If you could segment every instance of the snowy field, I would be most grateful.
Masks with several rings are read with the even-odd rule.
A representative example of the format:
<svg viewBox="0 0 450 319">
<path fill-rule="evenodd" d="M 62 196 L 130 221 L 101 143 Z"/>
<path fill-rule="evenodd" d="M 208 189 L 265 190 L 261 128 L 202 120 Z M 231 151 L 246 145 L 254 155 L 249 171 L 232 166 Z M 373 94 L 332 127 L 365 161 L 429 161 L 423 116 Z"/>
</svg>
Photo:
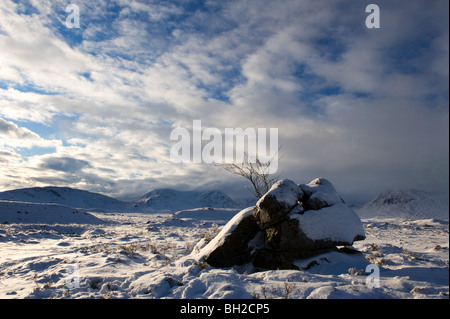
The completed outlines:
<svg viewBox="0 0 450 319">
<path fill-rule="evenodd" d="M 240 210 L 203 208 L 176 212 L 131 213 L 119 212 L 89 212 L 64 206 L 5 201 L 0 202 L 0 298 L 71 298 L 200 298 L 271 299 L 275 298 L 304 299 L 392 298 L 396 299 L 435 298 L 449 299 L 449 228 L 448 219 L 394 217 L 362 218 L 367 238 L 363 241 L 356 242 L 354 246 L 361 253 L 349 254 L 335 251 L 297 261 L 298 270 L 276 270 L 255 272 L 250 266 L 219 269 L 189 257 L 206 243 Z M 366 269 L 379 269 L 379 288 L 367 285 L 367 279 L 376 273 Z"/>
</svg>

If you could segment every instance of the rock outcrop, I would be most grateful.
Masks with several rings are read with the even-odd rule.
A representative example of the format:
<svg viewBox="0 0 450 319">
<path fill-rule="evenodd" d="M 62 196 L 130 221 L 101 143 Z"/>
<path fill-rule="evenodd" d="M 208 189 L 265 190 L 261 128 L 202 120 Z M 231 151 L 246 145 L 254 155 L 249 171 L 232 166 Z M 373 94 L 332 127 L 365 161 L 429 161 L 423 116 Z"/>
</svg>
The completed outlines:
<svg viewBox="0 0 450 319">
<path fill-rule="evenodd" d="M 205 259 L 207 263 L 216 267 L 227 267 L 229 266 L 243 264 L 249 261 L 251 250 L 249 243 L 256 235 L 260 230 L 253 215 L 253 209 L 250 208 L 242 211 L 239 213 L 228 223 L 229 229 L 225 228 L 226 232 L 222 234 L 220 232 L 210 244 L 212 249 Z"/>
<path fill-rule="evenodd" d="M 323 178 L 318 178 L 307 184 L 298 185 L 290 180 L 282 180 L 275 183 L 267 193 L 257 202 L 255 207 L 251 207 L 239 212 L 201 252 L 206 262 L 215 267 L 228 267 L 252 262 L 255 267 L 267 269 L 295 269 L 294 260 L 317 254 L 341 246 L 352 245 L 354 241 L 366 239 L 360 218 L 347 206 L 329 181 Z"/>
</svg>

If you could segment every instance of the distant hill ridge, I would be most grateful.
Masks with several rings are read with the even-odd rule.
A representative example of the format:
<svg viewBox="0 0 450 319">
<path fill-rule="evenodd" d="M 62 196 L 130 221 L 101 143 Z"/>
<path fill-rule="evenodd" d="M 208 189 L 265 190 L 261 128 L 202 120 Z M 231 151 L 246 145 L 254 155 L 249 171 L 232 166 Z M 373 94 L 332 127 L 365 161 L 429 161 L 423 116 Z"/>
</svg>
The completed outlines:
<svg viewBox="0 0 450 319">
<path fill-rule="evenodd" d="M 134 209 L 173 210 L 181 210 L 205 207 L 226 208 L 234 208 L 239 207 L 228 195 L 218 190 L 206 191 L 180 191 L 168 188 L 162 189 L 155 189 L 135 201 L 127 202 L 116 199 L 102 194 L 66 187 L 40 187 L 26 188 L 0 192 L 0 200 L 18 201 L 20 202 L 57 204 L 75 208 L 109 211 L 113 210 L 122 211 L 124 210 L 129 211 Z"/>
<path fill-rule="evenodd" d="M 222 192 L 217 190 L 207 191 L 182 191 L 166 188 L 164 189 L 156 189 L 146 194 L 136 201 L 135 207 L 146 207 L 154 209 L 179 210 L 203 207 L 228 208 L 236 208 L 238 206 L 229 196 Z"/>
<path fill-rule="evenodd" d="M 106 210 L 115 209 L 122 209 L 131 206 L 127 203 L 108 196 L 83 190 L 66 187 L 48 187 L 38 187 L 19 189 L 2 192 L 0 192 L 0 199 L 6 200 L 35 203 L 47 203 L 63 205 L 76 208 L 91 209 L 102 209 Z"/>
<path fill-rule="evenodd" d="M 449 220 L 449 193 L 428 192 L 414 189 L 404 189 L 402 190 L 393 190 L 381 193 L 357 211 L 362 218 L 379 217 L 387 218 L 392 217 L 399 217 L 415 219 L 425 219 L 432 218 L 444 220 Z"/>
</svg>

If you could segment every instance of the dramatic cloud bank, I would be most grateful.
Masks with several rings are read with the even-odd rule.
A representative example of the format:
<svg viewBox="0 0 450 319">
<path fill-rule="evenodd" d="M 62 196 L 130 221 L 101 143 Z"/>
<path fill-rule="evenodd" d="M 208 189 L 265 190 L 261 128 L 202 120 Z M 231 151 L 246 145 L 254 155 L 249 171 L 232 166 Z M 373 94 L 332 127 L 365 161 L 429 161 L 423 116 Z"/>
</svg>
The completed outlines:
<svg viewBox="0 0 450 319">
<path fill-rule="evenodd" d="M 80 28 L 67 28 L 66 0 L 5 0 L 0 3 L 0 190 L 32 186 L 54 185 L 75 187 L 126 198 L 139 196 L 153 188 L 170 186 L 179 188 L 222 187 L 232 195 L 245 193 L 243 180 L 225 173 L 220 167 L 204 164 L 173 164 L 170 158 L 170 132 L 177 127 L 192 128 L 193 120 L 201 120 L 204 127 L 227 128 L 278 128 L 282 157 L 279 166 L 280 176 L 304 183 L 320 175 L 330 179 L 342 195 L 371 195 L 390 188 L 417 188 L 448 191 L 449 141 L 449 66 L 448 1 L 440 0 L 391 1 L 383 0 L 372 1 L 380 7 L 381 28 L 366 29 L 366 5 L 373 2 L 347 0 L 331 1 L 313 0 L 259 1 L 123 1 L 73 1 L 80 9 Z"/>
</svg>

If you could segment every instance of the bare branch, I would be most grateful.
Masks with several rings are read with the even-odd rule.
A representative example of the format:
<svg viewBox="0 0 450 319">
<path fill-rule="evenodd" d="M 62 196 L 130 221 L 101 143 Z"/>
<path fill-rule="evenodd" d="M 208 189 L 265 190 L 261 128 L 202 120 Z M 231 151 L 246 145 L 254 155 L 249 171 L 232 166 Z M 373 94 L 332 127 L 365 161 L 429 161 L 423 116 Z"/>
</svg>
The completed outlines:
<svg viewBox="0 0 450 319">
<path fill-rule="evenodd" d="M 270 171 L 270 166 L 275 162 L 273 161 L 278 160 L 278 152 L 270 159 L 266 162 L 262 162 L 259 158 L 255 158 L 250 160 L 248 153 L 244 151 L 244 159 L 242 163 L 233 163 L 217 164 L 223 167 L 227 171 L 233 174 L 241 176 L 248 180 L 253 186 L 253 190 L 250 190 L 253 195 L 258 199 L 262 197 L 271 187 L 274 183 L 278 180 L 279 176 L 271 176 Z"/>
</svg>

